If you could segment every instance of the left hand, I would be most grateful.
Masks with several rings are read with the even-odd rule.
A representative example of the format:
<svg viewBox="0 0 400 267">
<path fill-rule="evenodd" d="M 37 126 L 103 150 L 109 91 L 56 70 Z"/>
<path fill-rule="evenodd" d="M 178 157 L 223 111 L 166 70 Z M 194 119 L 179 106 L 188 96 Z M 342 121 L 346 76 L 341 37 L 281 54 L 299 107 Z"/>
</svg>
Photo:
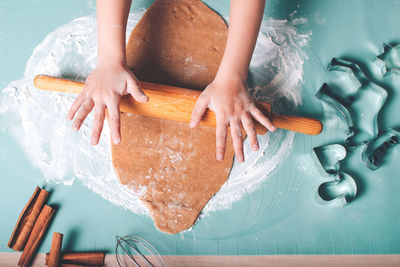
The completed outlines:
<svg viewBox="0 0 400 267">
<path fill-rule="evenodd" d="M 253 151 L 257 151 L 259 148 L 256 131 L 253 120 L 254 118 L 269 130 L 273 132 L 275 128 L 270 121 L 256 106 L 253 99 L 250 95 L 247 90 L 246 82 L 238 77 L 228 77 L 230 78 L 216 79 L 210 84 L 206 88 L 199 97 L 193 111 L 190 126 L 193 128 L 199 125 L 201 119 L 208 108 L 212 110 L 216 115 L 216 156 L 217 160 L 223 160 L 225 152 L 227 132 L 228 127 L 230 127 L 233 145 L 236 157 L 239 162 L 244 162 L 242 126 L 247 134 Z"/>
</svg>

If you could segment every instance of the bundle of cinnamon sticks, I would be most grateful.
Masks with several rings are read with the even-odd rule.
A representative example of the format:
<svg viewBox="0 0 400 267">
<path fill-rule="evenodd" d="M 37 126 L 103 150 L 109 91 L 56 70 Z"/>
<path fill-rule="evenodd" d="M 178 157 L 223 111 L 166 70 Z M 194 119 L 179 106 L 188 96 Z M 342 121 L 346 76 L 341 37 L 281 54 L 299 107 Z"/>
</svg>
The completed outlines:
<svg viewBox="0 0 400 267">
<path fill-rule="evenodd" d="M 16 251 L 23 251 L 18 263 L 19 266 L 29 266 L 37 252 L 37 249 L 55 213 L 55 208 L 45 204 L 49 192 L 39 187 L 36 187 L 35 191 L 23 209 L 19 217 L 8 243 L 8 247 Z M 103 266 L 104 264 L 105 252 L 92 252 L 70 253 L 62 254 L 62 244 L 63 234 L 54 231 L 50 252 L 46 256 L 46 263 L 44 263 L 50 267 L 65 266 Z"/>
<path fill-rule="evenodd" d="M 38 187 L 36 187 L 35 191 L 22 211 L 8 243 L 8 247 L 16 251 L 23 251 L 18 263 L 19 266 L 28 266 L 31 262 L 35 254 L 40 242 L 46 231 L 55 212 L 55 209 L 45 204 L 49 192 Z"/>
</svg>

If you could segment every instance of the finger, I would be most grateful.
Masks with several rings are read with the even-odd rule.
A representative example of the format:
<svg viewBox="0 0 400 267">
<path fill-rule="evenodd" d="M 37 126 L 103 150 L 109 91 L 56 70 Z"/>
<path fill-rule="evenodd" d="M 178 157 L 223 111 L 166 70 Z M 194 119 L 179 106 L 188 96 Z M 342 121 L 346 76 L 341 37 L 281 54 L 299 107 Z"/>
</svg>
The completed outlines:
<svg viewBox="0 0 400 267">
<path fill-rule="evenodd" d="M 259 122 L 269 130 L 269 131 L 273 132 L 277 129 L 276 128 L 271 122 L 258 108 L 254 106 L 250 111 L 251 115 Z"/>
<path fill-rule="evenodd" d="M 131 77 L 127 79 L 127 92 L 131 94 L 134 99 L 139 102 L 144 103 L 148 101 L 148 96 L 145 95 L 141 87 L 140 82 L 135 79 Z"/>
<path fill-rule="evenodd" d="M 87 116 L 91 111 L 93 109 L 94 103 L 92 99 L 87 98 L 83 103 L 76 117 L 73 125 L 73 129 L 75 130 L 79 130 L 83 122 Z"/>
<path fill-rule="evenodd" d="M 102 131 L 105 117 L 105 106 L 102 104 L 96 104 L 94 110 L 94 117 L 92 130 L 91 143 L 93 145 L 97 145 L 99 141 L 100 136 Z"/>
<path fill-rule="evenodd" d="M 117 98 L 112 101 L 112 103 L 107 104 L 108 113 L 110 126 L 111 134 L 112 139 L 114 144 L 119 144 L 121 139 L 120 134 L 120 117 L 119 102 L 119 98 Z"/>
<path fill-rule="evenodd" d="M 243 147 L 243 140 L 242 135 L 240 122 L 235 120 L 230 122 L 230 127 L 232 139 L 233 144 L 236 157 L 239 162 L 244 162 Z"/>
<path fill-rule="evenodd" d="M 67 115 L 67 120 L 72 120 L 75 116 L 76 112 L 78 111 L 84 100 L 84 98 L 81 93 L 75 100 L 71 106 Z"/>
<path fill-rule="evenodd" d="M 198 99 L 192 112 L 190 127 L 193 128 L 198 126 L 203 116 L 207 109 L 208 105 L 208 101 L 206 97 L 202 96 L 201 95 Z"/>
<path fill-rule="evenodd" d="M 224 159 L 225 150 L 227 133 L 227 124 L 224 118 L 217 118 L 216 131 L 216 156 L 217 160 L 221 160 L 220 161 Z"/>
<path fill-rule="evenodd" d="M 251 147 L 253 151 L 257 151 L 259 149 L 259 145 L 258 143 L 256 130 L 254 126 L 254 124 L 249 114 L 247 113 L 242 116 L 242 124 L 246 132 L 250 142 Z"/>
</svg>

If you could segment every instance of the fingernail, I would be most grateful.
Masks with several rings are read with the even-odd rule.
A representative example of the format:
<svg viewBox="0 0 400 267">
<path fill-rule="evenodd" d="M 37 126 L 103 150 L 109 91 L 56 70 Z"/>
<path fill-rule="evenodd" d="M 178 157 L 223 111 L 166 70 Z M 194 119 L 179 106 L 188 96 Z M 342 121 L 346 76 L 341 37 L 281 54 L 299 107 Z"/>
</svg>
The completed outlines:
<svg viewBox="0 0 400 267">
<path fill-rule="evenodd" d="M 120 138 L 116 137 L 114 138 L 113 139 L 113 143 L 115 144 L 119 144 L 120 142 Z"/>
<path fill-rule="evenodd" d="M 276 129 L 276 127 L 272 126 L 271 129 L 271 130 L 273 133 Z"/>
<path fill-rule="evenodd" d="M 94 138 L 91 138 L 91 145 L 96 145 L 97 143 L 97 142 L 96 138 L 92 137 Z"/>
<path fill-rule="evenodd" d="M 195 127 L 195 122 L 193 121 L 190 122 L 190 127 L 193 128 Z"/>
<path fill-rule="evenodd" d="M 142 92 L 142 96 L 141 96 L 144 101 L 148 101 L 149 97 L 148 99 L 148 96 L 143 93 Z"/>
<path fill-rule="evenodd" d="M 253 144 L 252 147 L 253 150 L 256 151 L 260 148 L 259 147 L 258 144 Z"/>
<path fill-rule="evenodd" d="M 222 153 L 217 153 L 217 159 L 218 161 L 222 161 L 223 160 L 223 156 Z"/>
<path fill-rule="evenodd" d="M 72 129 L 76 131 L 78 130 L 78 125 L 77 124 L 73 124 Z"/>
<path fill-rule="evenodd" d="M 241 156 L 238 156 L 237 158 L 240 163 L 244 162 L 243 156 L 239 155 Z"/>
</svg>

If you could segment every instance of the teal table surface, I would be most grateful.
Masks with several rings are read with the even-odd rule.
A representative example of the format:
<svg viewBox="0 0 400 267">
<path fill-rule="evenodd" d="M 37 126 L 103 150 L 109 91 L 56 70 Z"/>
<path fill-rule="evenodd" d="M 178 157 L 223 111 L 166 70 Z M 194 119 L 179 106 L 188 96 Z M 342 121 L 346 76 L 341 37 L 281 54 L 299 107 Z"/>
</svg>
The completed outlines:
<svg viewBox="0 0 400 267">
<path fill-rule="evenodd" d="M 395 73 L 384 77 L 376 60 L 384 43 L 400 44 L 400 0 L 333 0 L 329 1 L 313 0 L 269 0 L 266 6 L 265 16 L 280 19 L 307 18 L 306 22 L 297 26 L 300 32 L 312 32 L 310 43 L 304 49 L 307 55 L 304 65 L 303 104 L 298 107 L 298 114 L 320 118 L 324 123 L 324 131 L 319 136 L 308 136 L 296 134 L 292 152 L 267 181 L 256 190 L 233 204 L 232 208 L 215 212 L 199 221 L 191 231 L 175 235 L 162 234 L 155 228 L 151 219 L 113 205 L 77 181 L 70 186 L 40 182 L 41 172 L 33 167 L 7 128 L 1 126 L 8 118 L 0 115 L 0 252 L 10 252 L 7 243 L 20 212 L 37 184 L 51 191 L 48 203 L 57 207 L 57 213 L 40 247 L 41 252 L 49 252 L 52 231 L 64 233 L 63 249 L 76 251 L 103 250 L 113 254 L 115 247 L 115 236 L 133 234 L 143 237 L 154 245 L 161 254 L 199 255 L 232 255 L 295 254 L 400 254 L 400 166 L 400 145 L 385 150 L 383 165 L 376 170 L 368 169 L 360 159 L 362 146 L 351 150 L 339 169 L 354 178 L 355 186 L 351 184 L 346 188 L 358 190 L 354 199 L 345 206 L 336 205 L 331 201 L 323 201 L 318 194 L 325 188 L 327 195 L 341 194 L 328 187 L 320 188 L 327 180 L 314 164 L 313 148 L 330 144 L 344 144 L 346 136 L 343 130 L 343 121 L 334 119 L 336 111 L 314 96 L 324 82 L 334 85 L 337 81 L 337 72 L 326 71 L 331 58 L 345 58 L 359 64 L 367 76 L 387 92 L 388 98 L 378 116 L 378 126 L 380 133 L 386 129 L 400 127 L 400 75 Z M 25 66 L 34 48 L 52 31 L 76 18 L 95 14 L 95 1 L 63 1 L 35 0 L 23 1 L 1 0 L 0 8 L 0 88 L 4 88 L 10 82 L 23 78 Z M 223 15 L 229 15 L 229 1 L 207 0 L 207 4 Z M 133 1 L 132 11 L 148 6 L 152 1 Z M 365 113 L 372 112 L 375 108 L 365 103 Z"/>
</svg>

